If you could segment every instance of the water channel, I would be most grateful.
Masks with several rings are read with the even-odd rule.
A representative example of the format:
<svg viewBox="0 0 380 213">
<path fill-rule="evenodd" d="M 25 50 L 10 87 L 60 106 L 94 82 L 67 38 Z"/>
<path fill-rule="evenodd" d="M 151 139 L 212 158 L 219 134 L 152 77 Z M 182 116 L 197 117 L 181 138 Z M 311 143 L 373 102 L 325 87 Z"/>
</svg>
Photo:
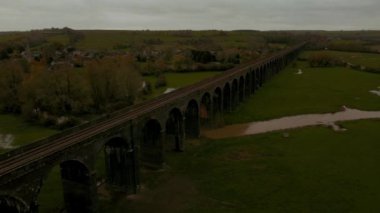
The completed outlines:
<svg viewBox="0 0 380 213">
<path fill-rule="evenodd" d="M 334 122 L 345 121 L 357 120 L 364 119 L 380 119 L 380 111 L 362 111 L 360 110 L 347 108 L 343 106 L 343 110 L 335 113 L 317 114 L 310 114 L 291 116 L 275 119 L 264 121 L 250 122 L 252 123 L 236 124 L 227 126 L 217 129 L 206 130 L 202 132 L 202 135 L 208 138 L 215 139 L 234 137 L 264 133 L 274 131 L 298 128 L 303 127 L 321 125 L 328 126 L 332 127 L 335 131 L 344 131 L 346 130 L 341 128 Z"/>
</svg>

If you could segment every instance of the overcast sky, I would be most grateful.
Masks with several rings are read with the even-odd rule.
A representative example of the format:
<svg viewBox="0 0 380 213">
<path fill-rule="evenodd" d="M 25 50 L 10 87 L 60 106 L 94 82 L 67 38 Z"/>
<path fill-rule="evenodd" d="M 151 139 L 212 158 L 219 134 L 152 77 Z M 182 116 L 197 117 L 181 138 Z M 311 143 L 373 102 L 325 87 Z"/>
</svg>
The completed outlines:
<svg viewBox="0 0 380 213">
<path fill-rule="evenodd" d="M 271 30 L 304 29 L 312 30 L 319 29 L 329 30 L 380 29 L 380 0 L 0 0 L 0 31 L 36 29 L 65 26 L 76 29 L 149 29 L 153 30 L 166 29 L 221 29 L 225 30 L 242 29 Z"/>
</svg>

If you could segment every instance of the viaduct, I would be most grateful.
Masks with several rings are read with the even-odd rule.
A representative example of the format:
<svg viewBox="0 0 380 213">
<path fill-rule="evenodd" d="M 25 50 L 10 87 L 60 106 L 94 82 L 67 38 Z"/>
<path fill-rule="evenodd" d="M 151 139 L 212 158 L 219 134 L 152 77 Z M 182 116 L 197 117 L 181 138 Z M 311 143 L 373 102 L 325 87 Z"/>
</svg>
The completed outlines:
<svg viewBox="0 0 380 213">
<path fill-rule="evenodd" d="M 0 155 L 0 212 L 15 213 L 33 213 L 38 212 L 38 195 L 52 168 L 58 165 L 60 169 L 66 211 L 70 213 L 97 212 L 97 171 L 95 163 L 100 153 L 103 153 L 106 175 L 106 185 L 112 189 L 130 194 L 138 193 L 140 185 L 139 167 L 161 168 L 164 163 L 164 153 L 167 148 L 182 152 L 185 148 L 185 138 L 195 138 L 200 136 L 200 127 L 221 118 L 224 112 L 229 112 L 247 97 L 255 93 L 265 82 L 282 69 L 295 58 L 303 43 L 260 60 L 247 63 L 211 78 L 119 111 L 30 144 Z"/>
</svg>

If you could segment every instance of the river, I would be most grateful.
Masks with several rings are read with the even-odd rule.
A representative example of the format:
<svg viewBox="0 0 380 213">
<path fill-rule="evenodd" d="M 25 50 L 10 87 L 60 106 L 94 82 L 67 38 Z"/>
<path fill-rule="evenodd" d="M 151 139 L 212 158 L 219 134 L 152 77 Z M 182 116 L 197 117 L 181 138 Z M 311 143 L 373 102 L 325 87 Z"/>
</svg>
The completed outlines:
<svg viewBox="0 0 380 213">
<path fill-rule="evenodd" d="M 364 119 L 380 119 L 380 111 L 365 111 L 343 107 L 343 111 L 335 112 L 337 113 L 315 114 L 308 114 L 284 117 L 265 121 L 260 121 L 248 123 L 240 124 L 236 124 L 227 126 L 217 129 L 206 130 L 202 132 L 202 135 L 208 138 L 215 139 L 234 137 L 264 133 L 274 131 L 291 129 L 319 125 L 330 126 L 336 131 L 344 131 L 346 130 L 341 128 L 334 122 L 345 121 L 357 120 Z"/>
</svg>

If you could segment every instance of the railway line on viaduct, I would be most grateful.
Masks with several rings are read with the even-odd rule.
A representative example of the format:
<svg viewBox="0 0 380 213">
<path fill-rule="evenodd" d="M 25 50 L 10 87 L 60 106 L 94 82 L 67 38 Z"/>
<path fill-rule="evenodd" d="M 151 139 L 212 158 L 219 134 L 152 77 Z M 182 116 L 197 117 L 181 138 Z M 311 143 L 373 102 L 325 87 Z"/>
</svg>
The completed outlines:
<svg viewBox="0 0 380 213">
<path fill-rule="evenodd" d="M 107 184 L 114 189 L 132 194 L 138 193 L 140 185 L 140 167 L 161 168 L 164 163 L 165 150 L 186 151 L 185 139 L 199 137 L 201 126 L 208 125 L 225 113 L 230 111 L 246 98 L 255 93 L 263 84 L 287 65 L 290 61 L 294 60 L 298 52 L 305 44 L 301 43 L 295 46 L 259 60 L 246 63 L 216 76 L 121 110 L 49 137 L 10 151 L 0 156 L 0 212 L 38 212 L 38 204 L 37 200 L 40 190 L 53 167 L 59 165 L 61 170 L 61 174 L 66 212 L 96 212 L 97 194 L 97 173 L 95 163 L 99 152 L 104 152 L 107 178 Z"/>
</svg>

